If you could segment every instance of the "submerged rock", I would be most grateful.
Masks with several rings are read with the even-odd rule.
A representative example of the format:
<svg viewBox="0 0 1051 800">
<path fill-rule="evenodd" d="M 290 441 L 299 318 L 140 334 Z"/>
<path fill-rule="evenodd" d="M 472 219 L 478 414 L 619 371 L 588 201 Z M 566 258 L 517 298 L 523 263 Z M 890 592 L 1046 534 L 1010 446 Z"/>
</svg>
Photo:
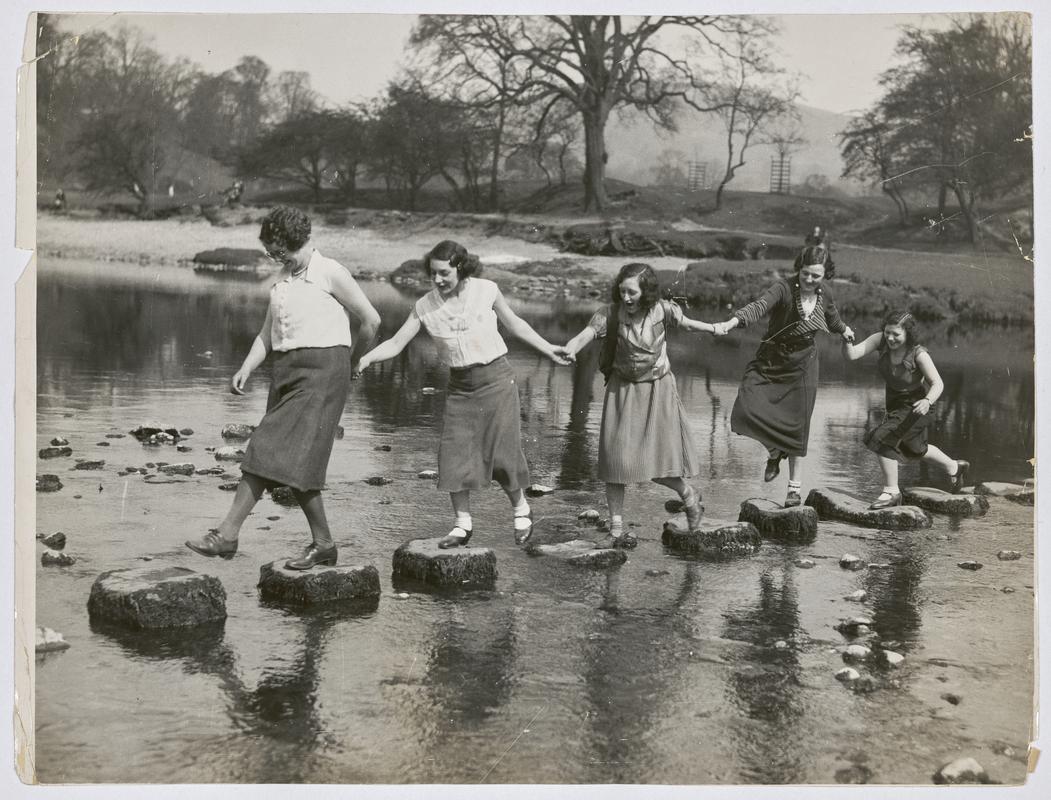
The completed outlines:
<svg viewBox="0 0 1051 800">
<path fill-rule="evenodd" d="M 226 616 L 225 592 L 218 578 L 197 573 L 187 568 L 160 565 L 117 570 L 101 573 L 92 586 L 88 602 L 89 614 L 93 619 L 135 629 L 157 629 L 194 626 L 224 620 Z"/>
<path fill-rule="evenodd" d="M 194 449 L 188 445 L 177 445 L 176 449 L 178 452 L 183 453 L 191 452 Z"/>
<path fill-rule="evenodd" d="M 835 672 L 835 678 L 840 681 L 846 683 L 856 681 L 861 677 L 859 672 L 857 670 L 850 667 L 845 667 Z"/>
<path fill-rule="evenodd" d="M 840 557 L 839 562 L 839 566 L 844 569 L 852 571 L 858 571 L 865 568 L 865 562 L 857 556 L 849 553 Z"/>
<path fill-rule="evenodd" d="M 597 523 L 601 517 L 600 513 L 594 509 L 589 509 L 579 513 L 577 519 L 592 523 Z"/>
<path fill-rule="evenodd" d="M 904 662 L 905 657 L 899 653 L 891 650 L 883 650 L 881 653 L 884 663 L 891 667 L 898 667 Z"/>
<path fill-rule="evenodd" d="M 223 491 L 236 491 L 239 485 L 239 480 L 234 482 L 226 482 L 219 484 L 218 488 Z"/>
<path fill-rule="evenodd" d="M 222 427 L 220 434 L 223 439 L 227 439 L 244 440 L 250 438 L 256 426 L 240 423 L 229 423 Z"/>
<path fill-rule="evenodd" d="M 109 447 L 111 446 L 110 442 L 106 441 L 100 441 L 96 443 L 97 448 L 98 447 Z"/>
<path fill-rule="evenodd" d="M 849 767 L 841 768 L 835 772 L 834 778 L 838 784 L 853 785 L 861 785 L 868 784 L 874 775 L 874 772 L 868 767 L 863 764 L 853 764 Z"/>
<path fill-rule="evenodd" d="M 417 478 L 421 479 L 430 480 L 436 479 L 438 475 L 437 471 L 428 469 L 422 470 L 417 473 Z"/>
<path fill-rule="evenodd" d="M 72 448 L 65 446 L 52 446 L 43 448 L 38 451 L 38 457 L 41 459 L 48 459 L 60 457 L 67 457 L 72 455 Z"/>
<path fill-rule="evenodd" d="M 691 531 L 679 526 L 675 520 L 669 520 L 665 522 L 662 534 L 662 543 L 668 548 L 687 554 L 719 559 L 753 554 L 759 550 L 762 545 L 762 540 L 756 527 L 748 522 L 739 522 L 708 529 L 702 529 Z"/>
<path fill-rule="evenodd" d="M 375 445 L 373 449 L 374 451 L 385 452 L 391 452 L 392 448 L 391 445 L 385 444 Z"/>
<path fill-rule="evenodd" d="M 903 490 L 903 501 L 920 508 L 935 512 L 956 516 L 969 517 L 982 515 L 988 510 L 989 506 L 988 500 L 980 494 L 954 494 L 930 487 L 912 487 Z"/>
<path fill-rule="evenodd" d="M 989 784 L 991 781 L 984 768 L 974 759 L 970 757 L 964 757 L 956 760 L 942 766 L 933 776 L 933 783 L 941 785 L 968 784 Z"/>
<path fill-rule="evenodd" d="M 835 629 L 842 634 L 849 637 L 855 637 L 869 632 L 873 623 L 871 618 L 863 616 L 859 616 L 842 621 L 834 627 Z"/>
<path fill-rule="evenodd" d="M 811 490 L 805 504 L 816 509 L 820 519 L 833 519 L 849 522 L 857 525 L 888 530 L 908 530 L 931 527 L 932 522 L 930 515 L 921 509 L 914 506 L 901 506 L 874 510 L 868 508 L 868 504 L 839 491 L 825 488 Z"/>
<path fill-rule="evenodd" d="M 871 650 L 867 647 L 861 645 L 853 644 L 844 648 L 841 652 L 843 660 L 849 663 L 867 660 L 871 655 Z"/>
<path fill-rule="evenodd" d="M 868 594 L 865 590 L 859 589 L 844 598 L 849 601 L 856 602 L 863 602 L 868 599 Z"/>
<path fill-rule="evenodd" d="M 56 437 L 51 440 L 49 444 L 54 447 L 64 447 L 69 445 L 69 441 L 65 438 L 61 437 Z"/>
<path fill-rule="evenodd" d="M 371 486 L 386 486 L 394 481 L 392 479 L 382 476 L 373 476 L 366 479 L 364 482 Z"/>
<path fill-rule="evenodd" d="M 76 558 L 65 553 L 48 549 L 43 552 L 41 558 L 41 564 L 44 566 L 70 566 L 76 563 Z"/>
<path fill-rule="evenodd" d="M 140 441 L 144 442 L 149 440 L 159 434 L 164 434 L 174 440 L 180 439 L 180 434 L 177 428 L 173 425 L 150 422 L 141 424 L 129 432 L 134 437 Z"/>
<path fill-rule="evenodd" d="M 35 651 L 37 654 L 67 650 L 71 646 L 64 638 L 62 634 L 44 626 L 37 626 L 35 638 Z"/>
<path fill-rule="evenodd" d="M 244 459 L 245 450 L 241 447 L 230 445 L 215 448 L 214 457 L 217 461 L 230 461 L 239 462 Z"/>
<path fill-rule="evenodd" d="M 496 556 L 492 549 L 470 546 L 441 550 L 437 545 L 440 538 L 410 540 L 398 547 L 393 556 L 393 574 L 397 577 L 413 579 L 438 586 L 460 586 L 466 584 L 484 586 L 493 584 L 498 576 Z"/>
<path fill-rule="evenodd" d="M 1008 550 L 1000 550 L 997 555 L 998 559 L 1002 561 L 1009 561 L 1018 560 L 1022 557 L 1020 551 Z"/>
<path fill-rule="evenodd" d="M 330 602 L 361 599 L 378 598 L 381 592 L 378 570 L 372 565 L 356 565 L 318 566 L 308 570 L 290 570 L 275 561 L 261 566 L 258 587 L 264 599 L 299 605 L 311 605 Z"/>
<path fill-rule="evenodd" d="M 178 431 L 179 434 L 184 437 L 191 436 L 194 434 L 194 429 L 186 427 L 188 428 L 183 428 Z"/>
<path fill-rule="evenodd" d="M 531 544 L 526 547 L 526 552 L 531 555 L 540 556 L 551 556 L 560 558 L 575 566 L 599 569 L 622 565 L 627 559 L 627 555 L 622 549 L 600 548 L 594 542 L 587 540 L 575 539 L 557 544 Z"/>
<path fill-rule="evenodd" d="M 36 492 L 53 492 L 61 490 L 63 486 L 58 476 L 53 474 L 42 474 L 36 476 Z"/>
<path fill-rule="evenodd" d="M 75 470 L 89 470 L 93 471 L 102 469 L 105 465 L 105 460 L 80 460 L 70 469 Z"/>
<path fill-rule="evenodd" d="M 798 558 L 793 562 L 795 566 L 801 569 L 811 569 L 815 567 L 816 563 L 814 560 L 806 558 Z"/>
<path fill-rule="evenodd" d="M 750 500 L 746 500 L 740 507 L 739 521 L 752 523 L 763 537 L 791 544 L 812 542 L 816 538 L 818 525 L 818 514 L 815 509 L 807 506 L 800 506 L 789 508 L 765 508 Z"/>
<path fill-rule="evenodd" d="M 190 476 L 194 474 L 196 470 L 194 464 L 190 463 L 180 463 L 178 464 L 168 464 L 158 467 L 158 471 L 167 475 L 175 475 Z"/>
<path fill-rule="evenodd" d="M 968 560 L 964 561 L 958 562 L 958 567 L 969 570 L 974 571 L 979 570 L 983 568 L 983 564 L 979 562 L 972 560 Z"/>
<path fill-rule="evenodd" d="M 1033 487 L 1007 482 L 1000 482 L 988 481 L 977 484 L 975 488 L 976 493 L 983 495 L 1002 497 L 1029 493 L 1033 491 Z"/>
<path fill-rule="evenodd" d="M 219 466 L 216 467 L 198 468 L 194 471 L 196 475 L 209 476 L 222 476 L 226 468 Z"/>
<path fill-rule="evenodd" d="M 105 439 L 114 439 L 125 438 L 125 434 L 121 433 L 109 433 L 105 434 Z"/>
</svg>

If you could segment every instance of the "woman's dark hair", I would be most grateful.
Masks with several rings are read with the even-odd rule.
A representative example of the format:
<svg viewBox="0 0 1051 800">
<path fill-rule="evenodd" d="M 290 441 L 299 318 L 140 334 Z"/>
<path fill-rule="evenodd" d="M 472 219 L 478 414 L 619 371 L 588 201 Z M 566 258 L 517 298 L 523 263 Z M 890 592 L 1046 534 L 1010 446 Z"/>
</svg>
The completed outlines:
<svg viewBox="0 0 1051 800">
<path fill-rule="evenodd" d="M 274 245 L 288 252 L 294 252 L 300 250 L 310 238 L 311 230 L 311 223 L 309 217 L 302 211 L 296 208 L 282 205 L 274 208 L 269 212 L 262 222 L 259 239 L 266 246 Z"/>
<path fill-rule="evenodd" d="M 660 298 L 659 282 L 652 267 L 644 263 L 628 263 L 621 268 L 611 288 L 611 300 L 613 304 L 619 306 L 621 302 L 620 285 L 626 278 L 637 278 L 641 292 L 640 307 L 644 310 L 648 310 L 654 306 Z"/>
<path fill-rule="evenodd" d="M 900 326 L 904 331 L 906 336 L 905 343 L 906 348 L 909 349 L 919 344 L 915 317 L 908 311 L 894 310 L 885 315 L 881 328 L 881 330 L 889 325 Z"/>
<path fill-rule="evenodd" d="M 813 232 L 806 236 L 804 246 L 796 257 L 794 264 L 794 270 L 798 273 L 803 267 L 819 265 L 824 266 L 824 279 L 832 279 L 835 274 L 835 267 L 831 255 L 831 246 L 828 235 L 819 227 L 815 227 Z"/>
<path fill-rule="evenodd" d="M 431 273 L 431 260 L 447 261 L 457 270 L 458 280 L 474 275 L 480 274 L 482 269 L 479 257 L 470 253 L 460 244 L 451 240 L 443 240 L 433 247 L 423 258 L 423 268 L 429 277 Z"/>
</svg>

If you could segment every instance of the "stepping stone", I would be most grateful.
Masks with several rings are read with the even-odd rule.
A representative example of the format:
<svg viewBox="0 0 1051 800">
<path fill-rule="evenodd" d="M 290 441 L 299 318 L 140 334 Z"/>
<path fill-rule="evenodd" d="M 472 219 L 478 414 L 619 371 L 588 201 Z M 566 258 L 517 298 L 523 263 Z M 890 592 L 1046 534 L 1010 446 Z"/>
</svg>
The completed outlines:
<svg viewBox="0 0 1051 800">
<path fill-rule="evenodd" d="M 872 618 L 860 616 L 845 620 L 835 626 L 835 629 L 843 635 L 854 638 L 869 633 L 873 624 Z"/>
<path fill-rule="evenodd" d="M 105 460 L 80 460 L 70 469 L 75 470 L 101 470 L 105 465 Z"/>
<path fill-rule="evenodd" d="M 586 522 L 597 523 L 601 518 L 600 513 L 595 509 L 589 509 L 579 513 L 577 518 Z"/>
<path fill-rule="evenodd" d="M 988 481 L 979 483 L 975 488 L 976 493 L 984 495 L 988 495 L 1000 497 L 1009 497 L 1015 495 L 1028 494 L 1034 491 L 1033 487 L 1013 483 Z"/>
<path fill-rule="evenodd" d="M 261 566 L 258 587 L 264 599 L 299 605 L 311 605 L 330 602 L 378 598 L 381 594 L 379 575 L 376 567 L 370 564 L 364 565 L 317 566 L 309 570 L 291 570 L 284 567 L 282 562 L 272 562 Z"/>
<path fill-rule="evenodd" d="M 196 469 L 195 473 L 196 475 L 211 476 L 221 476 L 225 471 L 223 467 L 217 466 L 216 467 L 200 468 Z"/>
<path fill-rule="evenodd" d="M 62 489 L 63 485 L 57 475 L 49 474 L 42 474 L 36 476 L 36 492 L 55 492 Z"/>
<path fill-rule="evenodd" d="M 903 489 L 903 500 L 909 504 L 929 511 L 964 517 L 980 516 L 988 510 L 989 502 L 985 497 L 978 494 L 952 494 L 939 489 L 928 487 L 912 487 Z"/>
<path fill-rule="evenodd" d="M 175 475 L 190 476 L 195 473 L 195 465 L 191 463 L 180 463 L 176 464 L 167 464 L 158 467 L 158 471 L 167 475 Z"/>
<path fill-rule="evenodd" d="M 178 431 L 180 435 L 184 437 L 191 436 L 194 434 L 194 430 L 188 427 L 187 428 L 183 428 Z"/>
<path fill-rule="evenodd" d="M 239 423 L 225 424 L 220 431 L 221 438 L 225 439 L 244 440 L 250 438 L 256 426 Z"/>
<path fill-rule="evenodd" d="M 850 554 L 844 554 L 839 560 L 839 566 L 844 569 L 851 571 L 860 571 L 866 567 L 866 563 L 856 555 Z"/>
<path fill-rule="evenodd" d="M 414 539 L 399 546 L 393 556 L 393 575 L 397 577 L 413 579 L 437 586 L 492 585 L 498 576 L 495 552 L 488 548 L 467 546 L 444 550 L 438 548 L 439 538 Z"/>
<path fill-rule="evenodd" d="M 68 649 L 71 645 L 65 641 L 63 635 L 49 628 L 37 625 L 35 639 L 35 651 L 37 654 L 62 651 Z"/>
<path fill-rule="evenodd" d="M 816 538 L 818 525 L 818 514 L 815 509 L 807 506 L 800 506 L 789 508 L 774 508 L 761 506 L 750 500 L 741 503 L 739 521 L 752 523 L 763 537 L 792 544 L 813 542 Z"/>
<path fill-rule="evenodd" d="M 621 565 L 627 561 L 627 555 L 623 549 L 601 548 L 591 541 L 579 539 L 569 541 L 556 544 L 532 544 L 526 547 L 526 552 L 531 555 L 544 556 L 553 556 L 562 559 L 575 566 L 586 568 L 601 569 Z"/>
<path fill-rule="evenodd" d="M 857 670 L 850 667 L 844 667 L 835 673 L 835 678 L 840 681 L 845 683 L 849 683 L 857 680 L 861 677 Z"/>
<path fill-rule="evenodd" d="M 69 446 L 52 446 L 43 448 L 38 451 L 38 457 L 41 459 L 47 459 L 71 456 L 73 451 Z"/>
<path fill-rule="evenodd" d="M 998 559 L 1002 561 L 1009 561 L 1018 560 L 1022 557 L 1020 551 L 1008 550 L 1000 550 L 997 555 Z"/>
<path fill-rule="evenodd" d="M 421 471 L 417 473 L 417 478 L 429 480 L 438 478 L 438 471 L 426 469 Z"/>
<path fill-rule="evenodd" d="M 384 486 L 393 482 L 393 480 L 384 476 L 373 476 L 366 479 L 364 482 L 371 486 Z"/>
<path fill-rule="evenodd" d="M 104 436 L 108 439 L 112 439 L 125 438 L 125 434 L 121 433 L 109 433 Z"/>
<path fill-rule="evenodd" d="M 863 661 L 867 659 L 871 656 L 871 650 L 863 645 L 853 644 L 846 647 L 841 651 L 841 655 L 844 661 L 849 663 Z"/>
<path fill-rule="evenodd" d="M 56 437 L 51 440 L 49 444 L 54 447 L 64 447 L 69 445 L 69 441 L 67 439 L 60 437 Z"/>
<path fill-rule="evenodd" d="M 848 522 L 861 526 L 891 530 L 910 530 L 930 527 L 932 523 L 930 515 L 921 509 L 914 506 L 900 506 L 874 510 L 868 508 L 868 504 L 836 490 L 825 488 L 811 490 L 806 500 L 806 505 L 816 509 L 820 519 L 826 520 L 830 519 Z"/>
<path fill-rule="evenodd" d="M 48 548 L 59 551 L 63 550 L 66 544 L 66 536 L 63 532 L 59 531 L 49 535 L 40 535 L 38 537 L 43 545 Z"/>
<path fill-rule="evenodd" d="M 128 432 L 133 436 L 140 441 L 148 441 L 159 434 L 163 434 L 168 438 L 176 440 L 180 437 L 180 433 L 173 425 L 151 422 L 147 422 L 139 425 L 134 429 Z"/>
<path fill-rule="evenodd" d="M 964 757 L 944 765 L 934 774 L 932 779 L 935 784 L 943 785 L 964 784 L 987 784 L 992 783 L 984 768 L 972 757 Z"/>
<path fill-rule="evenodd" d="M 227 615 L 225 606 L 226 594 L 220 581 L 215 577 L 198 573 L 186 568 L 173 566 L 155 565 L 104 572 L 98 576 L 91 589 L 88 602 L 88 609 L 91 619 L 134 629 L 159 629 L 194 626 L 225 620 Z"/>
<path fill-rule="evenodd" d="M 667 547 L 682 553 L 718 559 L 755 554 L 763 544 L 758 530 L 750 522 L 738 522 L 713 528 L 690 531 L 680 527 L 674 519 L 665 522 L 662 534 L 662 543 Z"/>
<path fill-rule="evenodd" d="M 174 484 L 193 483 L 189 481 L 183 476 L 179 475 L 163 475 L 159 473 L 152 475 L 148 475 L 144 478 L 143 483 L 154 485 Z"/>
<path fill-rule="evenodd" d="M 243 458 L 245 454 L 245 450 L 241 447 L 229 445 L 216 448 L 213 454 L 217 461 L 231 461 L 240 462 Z"/>
</svg>

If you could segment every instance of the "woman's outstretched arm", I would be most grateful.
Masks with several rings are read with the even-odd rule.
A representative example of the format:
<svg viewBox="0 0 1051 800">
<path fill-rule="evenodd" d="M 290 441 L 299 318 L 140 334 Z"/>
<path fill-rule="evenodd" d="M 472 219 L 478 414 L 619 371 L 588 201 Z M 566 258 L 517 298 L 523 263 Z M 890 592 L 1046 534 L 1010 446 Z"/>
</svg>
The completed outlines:
<svg viewBox="0 0 1051 800">
<path fill-rule="evenodd" d="M 501 292 L 498 291 L 493 306 L 495 313 L 508 332 L 530 345 L 558 364 L 567 365 L 571 363 L 569 359 L 561 348 L 557 348 L 541 336 L 525 321 L 520 318 L 508 305 Z"/>
<path fill-rule="evenodd" d="M 359 374 L 370 366 L 371 364 L 391 359 L 401 353 L 417 334 L 421 327 L 421 322 L 414 310 L 394 336 L 379 345 L 361 357 L 355 374 Z"/>
<path fill-rule="evenodd" d="M 248 354 L 239 369 L 231 379 L 231 392 L 240 395 L 244 395 L 244 388 L 251 373 L 264 361 L 271 350 L 271 335 L 272 319 L 269 307 L 264 322 L 259 333 L 255 338 Z"/>
<path fill-rule="evenodd" d="M 858 344 L 854 344 L 846 339 L 843 340 L 842 347 L 842 352 L 845 358 L 852 361 L 857 360 L 877 350 L 883 338 L 883 332 L 878 332 L 871 335 Z"/>
</svg>

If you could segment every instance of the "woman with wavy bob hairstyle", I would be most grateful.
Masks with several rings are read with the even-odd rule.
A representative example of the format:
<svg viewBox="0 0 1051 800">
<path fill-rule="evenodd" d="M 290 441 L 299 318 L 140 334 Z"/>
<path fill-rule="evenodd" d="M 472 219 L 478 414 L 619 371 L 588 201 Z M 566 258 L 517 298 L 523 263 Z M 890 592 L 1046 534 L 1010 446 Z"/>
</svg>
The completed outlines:
<svg viewBox="0 0 1051 800">
<path fill-rule="evenodd" d="M 841 318 L 825 282 L 835 273 L 829 243 L 819 229 L 815 229 L 795 259 L 793 277 L 779 279 L 754 301 L 737 310 L 729 320 L 716 326 L 716 333 L 723 336 L 738 327 L 747 327 L 769 316 L 767 331 L 753 360 L 747 365 L 731 415 L 731 429 L 736 433 L 756 440 L 768 450 L 763 480 L 770 482 L 780 473 L 780 461 L 788 457 L 790 474 L 784 506 L 800 506 L 802 462 L 807 453 L 811 418 L 815 403 L 819 372 L 815 335 L 820 332 L 838 334 L 846 341 L 853 341 L 853 333 Z"/>
<path fill-rule="evenodd" d="M 455 517 L 452 529 L 437 544 L 442 549 L 466 546 L 474 532 L 469 493 L 497 481 L 511 501 L 515 543 L 525 544 L 532 532 L 532 513 L 523 491 L 529 484 L 529 472 L 521 442 L 519 393 L 516 378 L 506 358 L 507 347 L 497 329 L 498 319 L 509 332 L 561 365 L 570 361 L 511 310 L 496 283 L 479 277 L 480 259 L 457 242 L 446 240 L 433 247 L 422 260 L 434 288 L 417 302 L 400 331 L 361 358 L 357 371 L 397 356 L 423 328 L 437 344 L 440 357 L 449 365 L 449 377 L 438 457 L 438 488 L 449 493 Z"/>
<path fill-rule="evenodd" d="M 600 367 L 607 379 L 600 435 L 598 477 L 605 482 L 610 521 L 609 545 L 616 547 L 635 547 L 635 537 L 624 529 L 623 510 L 626 484 L 652 481 L 676 491 L 682 501 L 690 530 L 698 529 L 703 511 L 700 492 L 685 481 L 700 471 L 695 447 L 667 354 L 666 338 L 668 329 L 715 332 L 711 324 L 687 318 L 677 304 L 660 299 L 659 283 L 653 269 L 647 264 L 633 263 L 623 266 L 613 284 L 609 305 L 596 311 L 586 327 L 565 345 L 565 353 L 571 358 L 594 339 L 603 339 Z"/>
<path fill-rule="evenodd" d="M 884 318 L 882 329 L 855 345 L 844 341 L 843 354 L 850 361 L 857 360 L 873 353 L 878 353 L 877 368 L 885 383 L 885 413 L 881 422 L 866 433 L 863 443 L 879 457 L 884 484 L 881 493 L 869 508 L 877 509 L 900 505 L 902 496 L 898 483 L 898 464 L 922 460 L 942 467 L 950 477 L 951 492 L 959 493 L 970 465 L 967 461 L 952 459 L 937 447 L 928 443 L 929 412 L 942 393 L 944 385 L 928 351 L 917 339 L 915 318 L 907 311 L 892 311 Z"/>
</svg>

